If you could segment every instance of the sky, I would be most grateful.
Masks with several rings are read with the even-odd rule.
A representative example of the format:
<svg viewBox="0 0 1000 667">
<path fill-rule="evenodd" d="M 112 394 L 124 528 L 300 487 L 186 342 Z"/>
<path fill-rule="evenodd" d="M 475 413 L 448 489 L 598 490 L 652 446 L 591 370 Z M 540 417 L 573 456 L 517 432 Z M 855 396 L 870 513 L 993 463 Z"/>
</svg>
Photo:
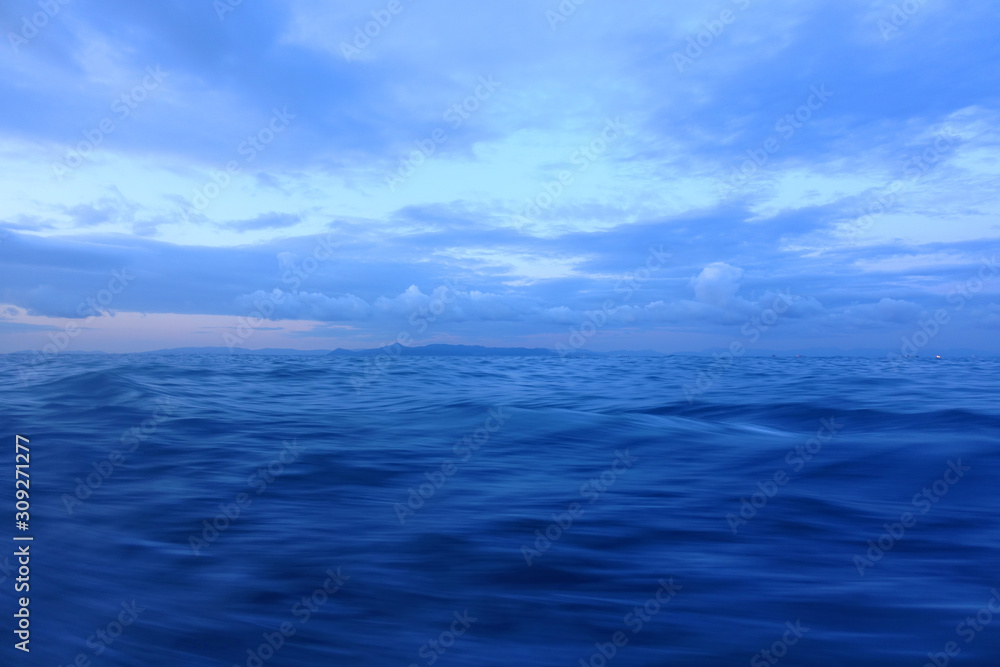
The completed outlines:
<svg viewBox="0 0 1000 667">
<path fill-rule="evenodd" d="M 986 0 L 625 2 L 528 0 L 189 1 L 13 0 L 0 7 L 0 352 L 137 351 L 193 346 L 324 349 L 443 343 L 590 350 L 696 351 L 714 348 L 885 350 L 888 355 L 969 349 L 1000 354 L 1000 68 L 1000 5 Z"/>
</svg>

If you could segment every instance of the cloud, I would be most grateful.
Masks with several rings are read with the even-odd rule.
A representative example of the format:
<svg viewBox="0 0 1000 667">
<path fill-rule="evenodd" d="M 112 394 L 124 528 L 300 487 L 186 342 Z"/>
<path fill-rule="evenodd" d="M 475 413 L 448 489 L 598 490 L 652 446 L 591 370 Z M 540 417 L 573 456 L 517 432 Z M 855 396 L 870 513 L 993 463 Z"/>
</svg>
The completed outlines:
<svg viewBox="0 0 1000 667">
<path fill-rule="evenodd" d="M 372 307 L 363 300 L 351 294 L 338 297 L 332 297 L 319 293 L 286 293 L 279 289 L 268 293 L 261 290 L 238 298 L 238 308 L 245 312 L 260 311 L 274 320 L 285 319 L 299 319 L 319 321 L 353 321 L 369 319 L 372 314 Z"/>
<path fill-rule="evenodd" d="M 874 304 L 865 304 L 849 308 L 845 311 L 847 315 L 856 317 L 863 322 L 909 324 L 915 321 L 920 315 L 923 309 L 916 303 L 901 299 L 894 299 L 886 297 Z"/>
<path fill-rule="evenodd" d="M 979 310 L 974 314 L 977 320 L 977 326 L 989 329 L 1000 329 L 1000 304 L 991 303 Z"/>
<path fill-rule="evenodd" d="M 740 268 L 731 266 L 723 262 L 718 262 L 706 266 L 699 274 L 690 281 L 698 300 L 704 303 L 723 307 L 738 292 L 744 271 Z"/>
<path fill-rule="evenodd" d="M 11 58 L 0 60 L 0 94 L 16 103 L 0 119 L 0 194 L 5 204 L 0 260 L 0 302 L 25 310 L 18 317 L 79 317 L 76 306 L 105 289 L 112 271 L 130 270 L 137 278 L 114 298 L 111 310 L 184 316 L 244 316 L 261 295 L 284 294 L 274 317 L 339 323 L 330 332 L 372 337 L 430 309 L 448 288 L 455 298 L 434 322 L 437 333 L 473 342 L 493 336 L 510 342 L 561 335 L 613 300 L 603 332 L 647 336 L 725 336 L 767 308 L 779 292 L 793 301 L 778 330 L 805 340 L 841 335 L 874 344 L 947 303 L 948 290 L 975 273 L 981 254 L 1000 250 L 996 197 L 1000 70 L 993 66 L 1000 54 L 991 7 L 928 2 L 900 32 L 885 40 L 877 27 L 892 3 L 806 3 L 783 0 L 732 8 L 736 19 L 681 69 L 676 58 L 718 13 L 698 3 L 635 2 L 628 11 L 586 2 L 554 30 L 538 3 L 520 0 L 469 8 L 457 0 L 408 5 L 352 60 L 341 50 L 371 18 L 370 9 L 315 0 L 245 2 L 220 21 L 209 3 L 197 11 L 175 0 L 150 4 L 96 0 L 70 7 Z M 993 312 L 960 311 L 944 336 L 972 336 Z M 670 258 L 626 295 L 622 288 L 644 271 L 651 248 L 661 248 Z M 600 136 L 606 122 L 619 117 L 630 130 L 611 143 Z M 280 132 L 269 125 L 276 107 L 294 116 Z M 501 84 L 489 97 L 475 96 L 482 76 Z M 59 179 L 52 169 L 75 155 L 81 163 Z M 150 68 L 164 72 L 162 84 L 143 89 Z M 935 155 L 928 153 L 945 134 L 958 138 Z M 36 6 L 25 0 L 10 9 L 15 19 Z M 879 210 L 858 234 L 851 229 L 871 209 Z M 738 188 L 727 187 L 742 168 L 752 173 Z M 407 178 L 391 189 L 386 176 L 403 170 Z M 540 210 L 529 224 L 519 217 L 532 205 Z M 993 282 L 981 299 L 996 302 Z"/>
<path fill-rule="evenodd" d="M 251 219 L 230 221 L 220 226 L 226 229 L 230 229 L 243 232 L 266 229 L 278 229 L 290 227 L 295 225 L 302 221 L 301 216 L 292 214 L 283 214 L 271 212 L 272 213 L 263 213 Z"/>
<path fill-rule="evenodd" d="M 51 325 L 41 325 L 0 320 L 0 334 L 35 333 L 55 331 L 61 330 L 59 327 Z"/>
</svg>

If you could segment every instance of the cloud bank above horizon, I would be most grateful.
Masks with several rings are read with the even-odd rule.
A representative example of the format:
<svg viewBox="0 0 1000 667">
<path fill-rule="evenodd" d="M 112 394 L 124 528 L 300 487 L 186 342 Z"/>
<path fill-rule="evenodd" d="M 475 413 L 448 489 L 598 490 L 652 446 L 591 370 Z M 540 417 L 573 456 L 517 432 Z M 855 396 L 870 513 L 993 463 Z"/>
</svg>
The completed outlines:
<svg viewBox="0 0 1000 667">
<path fill-rule="evenodd" d="M 1000 8 L 990 2 L 801 2 L 631 3 L 628 8 L 589 1 L 477 3 L 380 0 L 333 7 L 315 0 L 249 3 L 63 3 L 11 2 L 0 11 L 6 41 L 0 75 L 8 112 L 0 116 L 0 352 L 42 349 L 68 337 L 67 349 L 128 352 L 169 347 L 231 345 L 309 349 L 374 347 L 394 340 L 541 347 L 686 351 L 740 343 L 778 349 L 818 347 L 900 349 L 902 339 L 923 336 L 925 348 L 968 348 L 1000 353 L 1000 217 L 1000 71 Z"/>
</svg>

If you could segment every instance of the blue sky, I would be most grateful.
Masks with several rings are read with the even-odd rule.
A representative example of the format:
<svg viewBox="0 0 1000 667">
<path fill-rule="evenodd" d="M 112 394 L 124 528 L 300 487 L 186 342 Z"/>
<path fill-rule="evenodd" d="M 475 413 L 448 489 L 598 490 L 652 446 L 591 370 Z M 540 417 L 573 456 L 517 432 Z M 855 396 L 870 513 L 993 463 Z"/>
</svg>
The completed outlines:
<svg viewBox="0 0 1000 667">
<path fill-rule="evenodd" d="M 1000 272 L 992 262 L 1000 249 L 1000 69 L 1000 6 L 988 1 L 821 2 L 736 0 L 664 3 L 384 0 L 356 2 L 58 2 L 6 2 L 0 12 L 4 38 L 0 60 L 0 350 L 142 350 L 181 346 L 360 348 L 395 342 L 689 351 L 732 344 L 788 350 L 818 347 L 900 350 L 904 336 L 925 353 L 962 347 L 1000 353 Z"/>
</svg>

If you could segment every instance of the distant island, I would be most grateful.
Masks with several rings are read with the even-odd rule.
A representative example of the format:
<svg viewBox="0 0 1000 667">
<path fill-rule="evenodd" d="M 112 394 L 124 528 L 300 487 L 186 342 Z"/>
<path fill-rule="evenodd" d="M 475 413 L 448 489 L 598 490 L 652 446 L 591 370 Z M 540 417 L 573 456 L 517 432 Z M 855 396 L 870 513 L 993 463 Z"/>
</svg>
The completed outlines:
<svg viewBox="0 0 1000 667">
<path fill-rule="evenodd" d="M 65 351 L 70 355 L 93 355 L 126 354 L 171 356 L 178 355 L 296 356 L 303 357 L 335 356 L 340 357 L 368 357 L 382 355 L 422 357 L 565 357 L 584 358 L 634 357 L 642 358 L 661 357 L 712 357 L 727 356 L 725 348 L 710 348 L 699 351 L 683 351 L 666 353 L 650 350 L 618 350 L 599 352 L 582 349 L 565 351 L 543 348 L 503 347 L 490 347 L 478 345 L 432 344 L 421 346 L 406 346 L 394 344 L 389 346 L 362 349 L 304 350 L 281 348 L 248 349 L 236 347 L 182 347 L 130 353 L 111 353 L 95 351 Z M 846 350 L 834 348 L 810 348 L 797 350 L 745 349 L 742 356 L 791 358 L 800 357 L 846 357 L 885 358 L 893 354 L 889 350 L 869 348 L 857 348 Z M 934 358 L 938 353 L 953 358 L 996 357 L 998 353 L 967 349 L 948 349 L 919 356 Z M 38 355 L 29 351 L 6 353 Z"/>
<path fill-rule="evenodd" d="M 561 355 L 556 350 L 540 348 L 500 347 L 489 347 L 477 345 L 432 344 L 423 346 L 406 346 L 396 344 L 384 347 L 352 350 L 343 348 L 331 350 L 301 350 L 278 348 L 268 348 L 253 350 L 240 348 L 216 347 L 198 347 L 176 348 L 145 352 L 140 354 L 170 355 L 193 354 L 226 354 L 260 356 L 335 356 L 342 357 L 359 356 L 363 357 L 390 354 L 401 356 L 454 356 L 467 357 L 490 356 L 521 357 L 557 357 Z M 597 357 L 612 356 L 614 353 L 598 353 L 580 350 L 571 352 L 571 356 L 588 356 Z M 648 355 L 667 356 L 650 351 Z"/>
</svg>

